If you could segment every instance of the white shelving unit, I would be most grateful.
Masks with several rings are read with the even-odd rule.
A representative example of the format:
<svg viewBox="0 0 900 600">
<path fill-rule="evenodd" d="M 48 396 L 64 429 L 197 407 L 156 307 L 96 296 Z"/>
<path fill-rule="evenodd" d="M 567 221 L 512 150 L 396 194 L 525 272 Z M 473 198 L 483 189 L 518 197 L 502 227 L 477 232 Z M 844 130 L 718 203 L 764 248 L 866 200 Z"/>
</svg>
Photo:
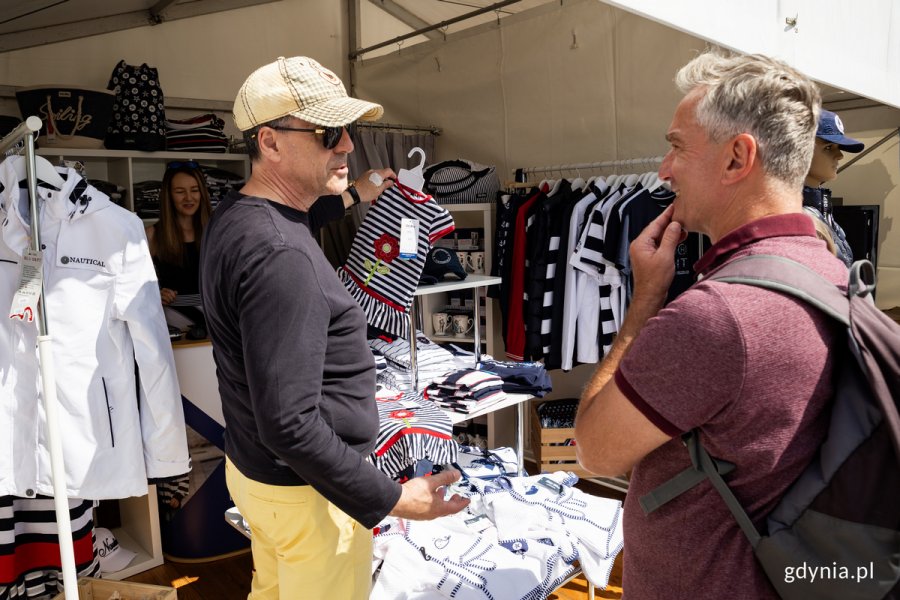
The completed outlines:
<svg viewBox="0 0 900 600">
<path fill-rule="evenodd" d="M 46 147 L 37 150 L 37 154 L 46 158 L 53 164 L 59 164 L 62 160 L 79 161 L 85 165 L 85 172 L 88 178 L 108 181 L 124 187 L 127 191 L 125 207 L 134 212 L 134 187 L 136 183 L 148 180 L 161 180 L 168 162 L 177 161 L 185 162 L 194 161 L 202 165 L 225 169 L 248 178 L 250 171 L 250 162 L 247 154 L 172 152 L 148 152 L 124 150 L 90 149 L 56 148 Z"/>
<path fill-rule="evenodd" d="M 118 542 L 123 547 L 138 554 L 125 569 L 110 574 L 104 573 L 104 579 L 121 580 L 163 564 L 164 560 L 161 544 L 156 485 L 149 485 L 148 495 L 118 500 L 122 526 L 111 529 Z"/>
<path fill-rule="evenodd" d="M 416 322 L 420 309 L 420 299 L 435 294 L 439 294 L 447 291 L 472 289 L 476 300 L 473 311 L 474 331 L 473 341 L 475 350 L 475 364 L 480 360 L 481 335 L 480 324 L 480 304 L 478 300 L 480 291 L 490 285 L 500 284 L 501 278 L 482 275 L 470 275 L 467 279 L 460 281 L 449 281 L 418 288 L 414 295 L 414 300 L 410 313 L 411 327 L 414 332 Z M 519 459 L 519 473 L 523 471 L 525 412 L 525 405 L 531 396 L 523 394 L 508 394 L 504 400 L 467 414 L 445 411 L 453 425 L 482 416 L 489 416 L 489 444 L 494 445 L 491 433 L 496 412 L 513 406 L 517 408 L 516 448 Z M 418 377 L 416 359 L 416 345 L 415 336 L 410 337 L 410 354 L 411 372 L 414 384 L 418 390 Z M 466 338 L 447 338 L 443 336 L 435 336 L 431 335 L 433 341 L 462 341 Z M 425 319 L 426 329 L 430 329 L 430 319 Z M 489 351 L 492 351 L 492 344 L 488 342 Z M 487 323 L 490 328 L 491 322 L 489 318 Z"/>
<path fill-rule="evenodd" d="M 444 281 L 436 284 L 420 286 L 416 291 L 410 313 L 410 318 L 413 332 L 417 329 L 418 314 L 423 316 L 421 330 L 433 341 L 441 343 L 473 343 L 477 363 L 480 358 L 483 343 L 487 353 L 495 357 L 495 323 L 499 314 L 490 299 L 486 299 L 484 307 L 484 327 L 482 327 L 482 309 L 480 299 L 485 293 L 488 286 L 501 284 L 502 278 L 472 273 L 464 280 Z M 506 425 L 510 419 L 502 415 L 503 410 L 516 407 L 515 445 L 519 459 L 519 471 L 523 472 L 524 439 L 526 406 L 531 397 L 523 394 L 509 394 L 505 400 L 468 414 L 463 414 L 446 411 L 453 425 L 482 416 L 487 416 L 489 446 L 497 446 L 498 424 Z M 435 335 L 430 317 L 432 313 L 442 310 L 448 305 L 447 292 L 471 290 L 473 294 L 473 307 L 459 307 L 464 310 L 471 310 L 473 315 L 473 335 L 460 337 Z M 453 215 L 457 227 L 483 229 L 482 250 L 485 255 L 485 273 L 491 273 L 494 228 L 493 223 L 494 204 L 490 203 L 441 205 Z M 411 372 L 414 382 L 418 388 L 415 339 L 411 335 Z"/>
</svg>

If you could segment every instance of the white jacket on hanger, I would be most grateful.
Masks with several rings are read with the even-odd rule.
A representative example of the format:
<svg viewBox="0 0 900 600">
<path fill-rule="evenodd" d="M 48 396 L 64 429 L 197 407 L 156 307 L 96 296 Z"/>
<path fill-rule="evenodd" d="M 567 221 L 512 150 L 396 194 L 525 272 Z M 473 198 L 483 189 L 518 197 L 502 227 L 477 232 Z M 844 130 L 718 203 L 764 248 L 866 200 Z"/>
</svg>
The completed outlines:
<svg viewBox="0 0 900 600">
<path fill-rule="evenodd" d="M 39 188 L 44 288 L 48 329 L 52 344 L 59 408 L 59 422 L 66 468 L 67 494 L 71 498 L 106 499 L 146 495 L 147 479 L 180 475 L 190 470 L 183 413 L 170 342 L 161 304 L 157 280 L 141 220 L 86 183 L 74 169 L 58 169 L 67 182 L 60 192 Z M 36 346 L 37 323 L 7 318 L 19 282 L 21 257 L 30 240 L 28 192 L 21 188 L 10 160 L 0 165 L 0 215 L 3 219 L 0 246 L 0 332 L 0 494 L 32 497 L 36 494 L 53 495 L 46 423 L 41 397 L 40 368 Z M 140 386 L 136 384 L 135 362 L 140 374 Z"/>
</svg>

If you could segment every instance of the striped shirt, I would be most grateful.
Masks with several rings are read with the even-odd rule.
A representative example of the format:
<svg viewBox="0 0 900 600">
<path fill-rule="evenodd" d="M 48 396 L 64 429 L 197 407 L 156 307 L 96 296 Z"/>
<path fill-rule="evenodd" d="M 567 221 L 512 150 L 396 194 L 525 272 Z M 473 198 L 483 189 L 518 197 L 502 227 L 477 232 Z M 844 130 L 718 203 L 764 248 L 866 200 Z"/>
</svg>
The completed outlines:
<svg viewBox="0 0 900 600">
<path fill-rule="evenodd" d="M 455 227 L 452 216 L 431 197 L 398 183 L 383 193 L 368 211 L 353 241 L 348 259 L 338 271 L 341 281 L 366 314 L 368 324 L 389 334 L 405 338 L 409 336 L 408 312 L 423 269 L 426 257 L 434 241 L 452 232 Z M 410 259 L 400 258 L 401 221 L 405 218 L 418 220 L 418 231 L 415 257 Z"/>
</svg>

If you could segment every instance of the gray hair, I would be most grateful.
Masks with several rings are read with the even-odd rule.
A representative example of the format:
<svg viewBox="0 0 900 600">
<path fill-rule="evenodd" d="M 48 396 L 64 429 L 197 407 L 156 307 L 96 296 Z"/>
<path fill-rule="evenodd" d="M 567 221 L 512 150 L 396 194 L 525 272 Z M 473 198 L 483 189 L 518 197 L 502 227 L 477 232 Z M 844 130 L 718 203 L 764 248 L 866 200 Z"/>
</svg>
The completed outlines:
<svg viewBox="0 0 900 600">
<path fill-rule="evenodd" d="M 718 143 L 741 133 L 750 133 L 756 139 L 760 161 L 766 173 L 792 186 L 800 188 L 810 168 L 821 101 L 819 89 L 811 79 L 780 60 L 761 55 L 725 55 L 712 50 L 698 56 L 678 71 L 675 81 L 678 88 L 686 95 L 696 89 L 705 89 L 705 94 L 696 107 L 696 118 L 711 140 Z"/>
</svg>

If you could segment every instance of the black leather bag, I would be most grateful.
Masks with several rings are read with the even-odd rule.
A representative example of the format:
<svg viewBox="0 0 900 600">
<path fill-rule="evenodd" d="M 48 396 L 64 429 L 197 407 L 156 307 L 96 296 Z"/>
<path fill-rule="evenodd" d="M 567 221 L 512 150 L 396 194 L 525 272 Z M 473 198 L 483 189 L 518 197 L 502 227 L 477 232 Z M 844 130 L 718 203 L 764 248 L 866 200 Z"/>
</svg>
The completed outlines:
<svg viewBox="0 0 900 600">
<path fill-rule="evenodd" d="M 424 191 L 433 196 L 439 204 L 464 204 L 493 202 L 500 187 L 495 167 L 482 165 L 466 160 L 458 159 L 440 162 L 426 168 L 424 173 L 425 179 Z"/>
<path fill-rule="evenodd" d="M 129 65 L 123 59 L 114 67 L 107 89 L 115 91 L 112 119 L 109 126 L 105 142 L 106 148 L 148 151 L 166 150 L 166 136 L 164 98 L 158 77 L 157 69 L 149 66 L 145 63 L 138 66 Z"/>
</svg>

